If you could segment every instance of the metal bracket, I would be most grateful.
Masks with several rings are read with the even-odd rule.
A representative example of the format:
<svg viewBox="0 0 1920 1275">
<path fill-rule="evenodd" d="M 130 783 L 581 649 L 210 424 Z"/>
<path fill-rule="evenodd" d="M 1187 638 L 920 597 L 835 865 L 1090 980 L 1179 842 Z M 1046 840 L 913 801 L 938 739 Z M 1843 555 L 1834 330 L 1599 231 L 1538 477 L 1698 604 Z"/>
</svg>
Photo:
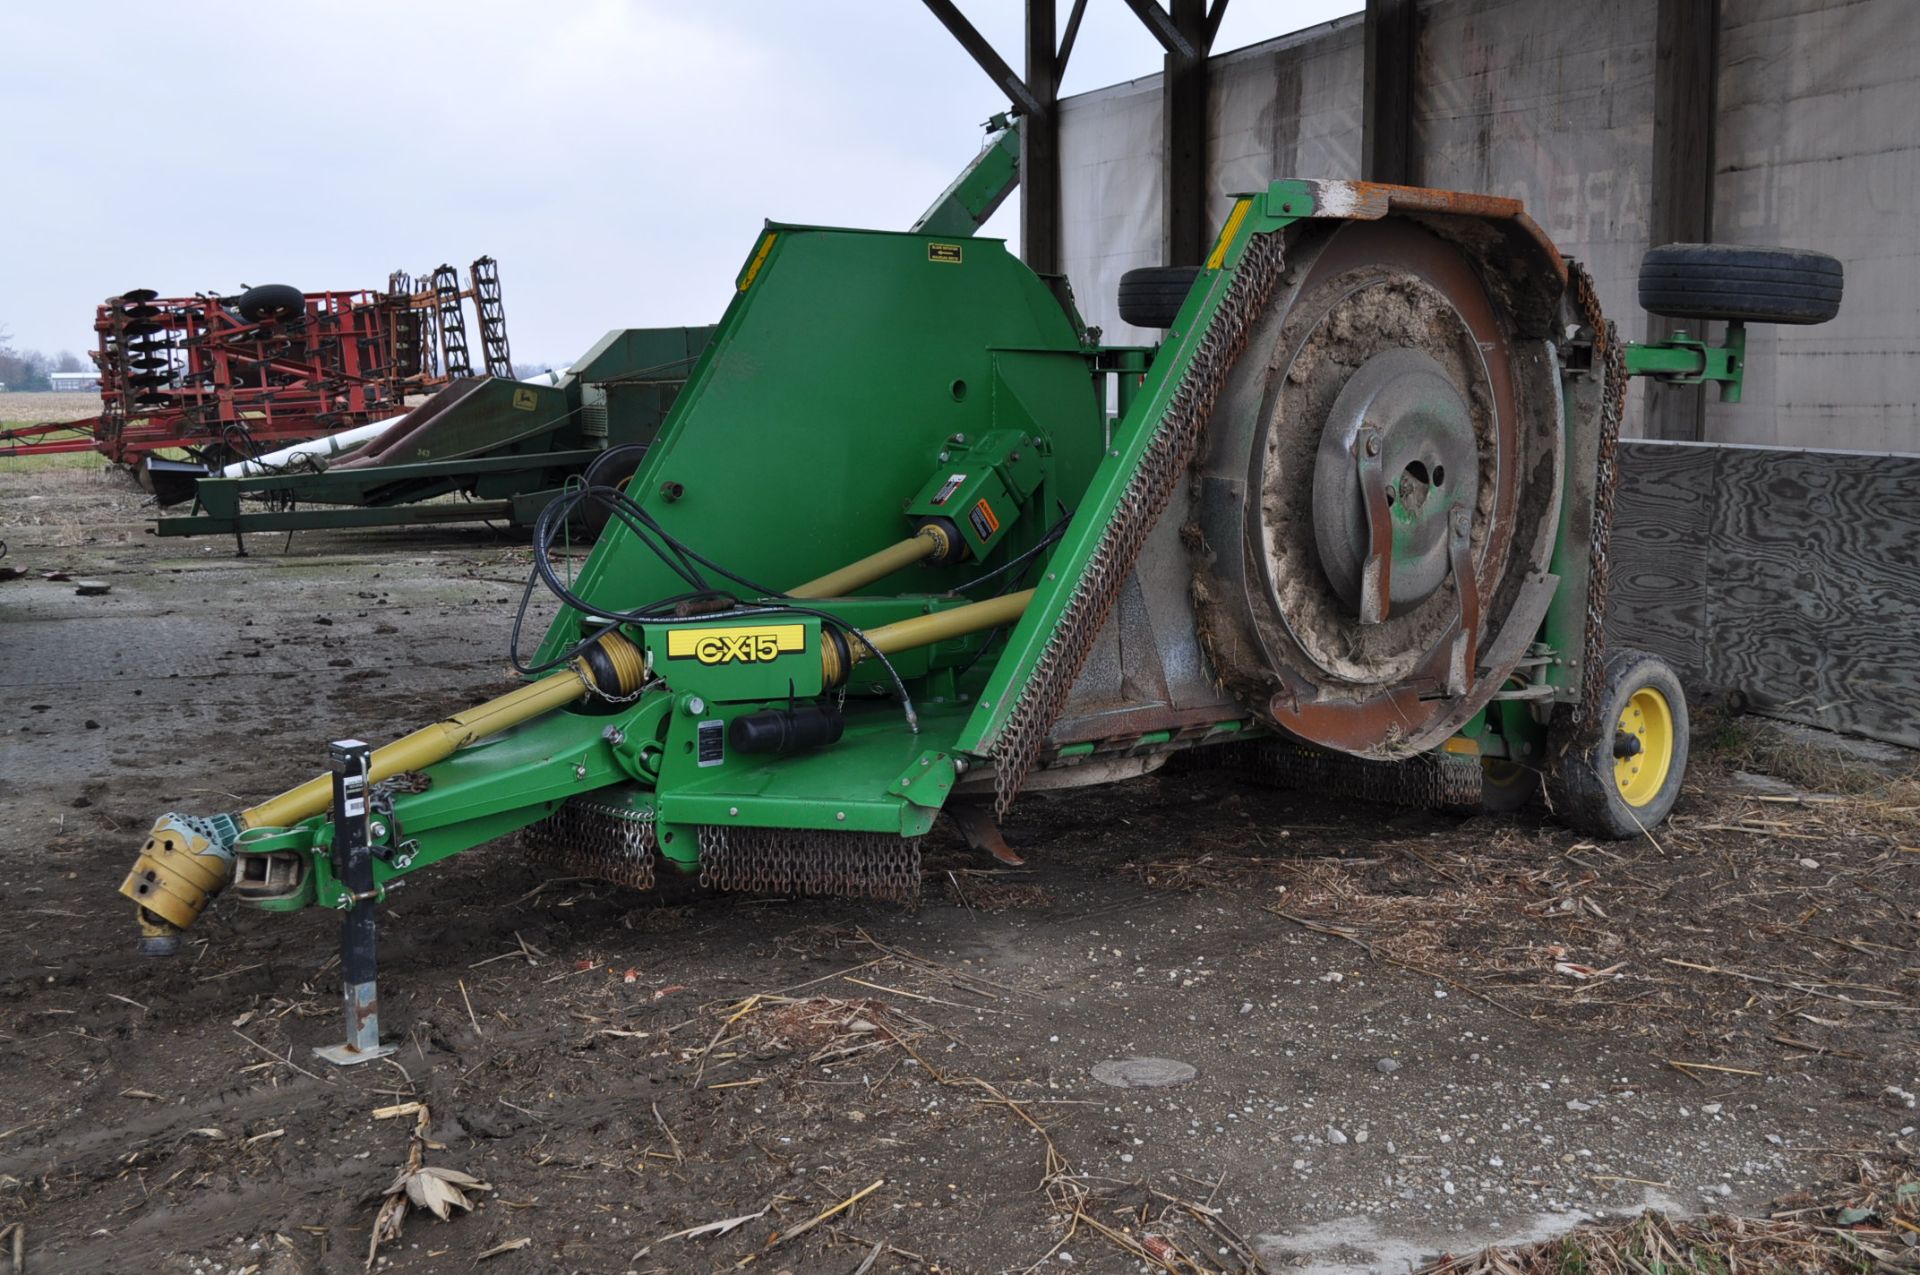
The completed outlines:
<svg viewBox="0 0 1920 1275">
<path fill-rule="evenodd" d="M 1459 631 L 1454 640 L 1447 671 L 1447 692 L 1456 699 L 1466 694 L 1471 683 L 1476 655 L 1479 602 L 1471 555 L 1471 520 L 1467 509 L 1456 507 L 1449 515 L 1449 551 L 1450 569 L 1459 605 Z"/>
<path fill-rule="evenodd" d="M 1360 430 L 1356 439 L 1355 455 L 1368 529 L 1368 547 L 1362 570 L 1360 598 L 1360 619 L 1363 624 L 1377 624 L 1388 618 L 1391 608 L 1391 578 L 1393 545 L 1391 511 L 1387 498 L 1379 435 L 1373 428 Z"/>
</svg>

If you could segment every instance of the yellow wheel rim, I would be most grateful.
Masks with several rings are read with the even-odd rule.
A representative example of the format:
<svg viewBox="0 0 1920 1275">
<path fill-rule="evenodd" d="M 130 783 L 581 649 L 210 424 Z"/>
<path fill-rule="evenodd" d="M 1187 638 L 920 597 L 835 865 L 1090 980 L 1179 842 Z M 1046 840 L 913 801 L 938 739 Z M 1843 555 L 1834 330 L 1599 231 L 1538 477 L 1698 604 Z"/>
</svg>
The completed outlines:
<svg viewBox="0 0 1920 1275">
<path fill-rule="evenodd" d="M 1672 709 L 1666 697 L 1656 689 L 1643 686 L 1629 698 L 1616 724 L 1617 731 L 1638 741 L 1641 750 L 1634 755 L 1615 758 L 1614 778 L 1623 800 L 1629 805 L 1638 807 L 1648 805 L 1664 788 L 1672 764 L 1675 742 Z"/>
</svg>

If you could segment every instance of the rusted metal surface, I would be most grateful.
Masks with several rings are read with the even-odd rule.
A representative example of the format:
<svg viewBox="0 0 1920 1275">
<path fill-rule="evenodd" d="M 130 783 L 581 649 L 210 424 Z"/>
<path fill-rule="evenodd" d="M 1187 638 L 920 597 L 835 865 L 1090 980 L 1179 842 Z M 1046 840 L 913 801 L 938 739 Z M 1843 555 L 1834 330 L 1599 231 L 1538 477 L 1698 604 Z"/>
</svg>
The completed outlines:
<svg viewBox="0 0 1920 1275">
<path fill-rule="evenodd" d="M 962 799 L 949 802 L 944 809 L 971 848 L 977 851 L 984 850 L 1001 863 L 1013 866 L 1021 866 L 1026 862 L 1006 841 L 989 804 Z"/>
<path fill-rule="evenodd" d="M 1391 613 L 1393 542 L 1391 507 L 1388 501 L 1379 437 L 1373 429 L 1362 431 L 1357 459 L 1362 500 L 1368 527 L 1367 551 L 1363 566 L 1360 596 L 1360 619 L 1363 624 L 1375 624 L 1386 620 Z"/>
<path fill-rule="evenodd" d="M 1315 216 L 1351 220 L 1379 220 L 1392 214 L 1466 218 L 1486 222 L 1510 223 L 1513 233 L 1529 242 L 1541 259 L 1535 264 L 1549 267 L 1564 286 L 1567 277 L 1565 263 L 1554 243 L 1530 216 L 1521 200 L 1470 192 L 1360 181 L 1324 181 L 1307 183 L 1315 195 Z"/>
<path fill-rule="evenodd" d="M 1266 381 L 1265 391 L 1248 390 L 1241 413 L 1258 412 L 1254 436 L 1227 419 L 1211 424 L 1218 445 L 1203 465 L 1193 540 L 1207 548 L 1196 593 L 1198 630 L 1224 680 L 1271 723 L 1297 738 L 1344 751 L 1391 759 L 1430 748 L 1479 708 L 1505 678 L 1505 669 L 1480 667 L 1482 650 L 1514 651 L 1516 642 L 1495 643 L 1513 623 L 1538 624 L 1534 608 L 1514 606 L 1528 572 L 1537 573 L 1542 530 L 1550 537 L 1557 501 L 1558 420 L 1550 355 L 1527 334 L 1522 314 L 1557 306 L 1563 290 L 1558 273 L 1535 273 L 1521 297 L 1499 258 L 1505 242 L 1482 217 L 1490 216 L 1535 235 L 1514 201 L 1340 182 L 1337 195 L 1350 198 L 1347 225 L 1321 229 L 1318 250 L 1303 244 L 1294 255 L 1305 274 L 1291 294 L 1275 301 L 1293 311 L 1273 321 L 1271 345 L 1250 373 Z M 1447 527 L 1449 604 L 1438 594 L 1426 604 L 1432 615 L 1378 670 L 1357 666 L 1346 644 L 1322 630 L 1314 614 L 1295 614 L 1306 567 L 1273 562 L 1268 547 L 1299 533 L 1263 491 L 1263 465 L 1305 425 L 1290 369 L 1334 336 L 1320 332 L 1349 296 L 1384 279 L 1407 278 L 1438 292 L 1474 350 L 1486 433 L 1481 463 L 1487 484 L 1467 524 Z M 1368 626 L 1390 618 L 1390 541 L 1383 473 L 1369 484 L 1362 454 L 1363 505 L 1370 518 L 1368 568 L 1356 619 Z M 1444 230 L 1434 209 L 1461 224 Z M 1357 348 L 1333 361 L 1366 356 Z"/>
<path fill-rule="evenodd" d="M 490 371 L 505 375 L 507 346 L 496 267 L 484 257 L 486 291 L 459 289 L 455 271 L 451 289 L 416 291 L 405 273 L 391 275 L 388 288 L 307 292 L 284 289 L 283 303 L 263 309 L 243 302 L 263 289 L 235 296 L 208 294 L 164 298 L 146 288 L 109 298 L 96 309 L 94 362 L 99 371 L 102 409 L 98 417 L 29 427 L 0 435 L 0 456 L 96 450 L 117 461 L 133 462 L 158 449 L 185 449 L 210 462 L 239 458 L 401 413 L 407 396 L 430 393 L 469 371 L 438 346 L 447 333 L 449 305 L 457 318 L 463 299 L 481 307 Z"/>
</svg>

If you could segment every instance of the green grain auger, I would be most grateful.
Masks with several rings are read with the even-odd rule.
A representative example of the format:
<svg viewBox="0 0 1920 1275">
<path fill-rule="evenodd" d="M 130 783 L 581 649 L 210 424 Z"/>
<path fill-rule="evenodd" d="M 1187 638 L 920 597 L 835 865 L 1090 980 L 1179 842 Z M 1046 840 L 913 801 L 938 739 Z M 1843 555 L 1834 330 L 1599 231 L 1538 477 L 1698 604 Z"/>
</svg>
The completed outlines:
<svg viewBox="0 0 1920 1275">
<path fill-rule="evenodd" d="M 534 576 L 564 602 L 514 693 L 376 750 L 345 747 L 333 773 L 236 815 L 163 817 L 124 886 L 154 947 L 166 948 L 220 888 L 270 911 L 320 906 L 361 914 L 423 867 L 509 835 L 565 870 L 647 888 L 666 869 L 723 889 L 914 898 L 921 840 L 945 810 L 975 846 L 1010 856 L 996 824 L 1024 790 L 1102 782 L 1151 771 L 1173 757 L 1430 801 L 1508 804 L 1544 788 L 1556 815 L 1590 835 L 1630 836 L 1661 821 L 1676 798 L 1686 760 L 1687 710 L 1675 677 L 1654 658 L 1601 646 L 1613 455 L 1629 371 L 1738 388 L 1740 353 L 1689 339 L 1629 348 L 1602 317 L 1590 282 L 1510 200 L 1346 182 L 1281 181 L 1237 200 L 1202 268 L 1135 272 L 1122 287 L 1125 317 L 1166 331 L 1156 347 L 1102 345 L 1058 280 L 1037 277 L 995 240 L 770 224 L 745 258 L 731 303 L 640 467 L 624 488 L 586 486 L 549 506 L 536 531 Z M 1838 264 L 1816 254 L 1754 252 L 1725 269 L 1724 250 L 1668 248 L 1643 278 L 1668 314 L 1817 322 L 1838 304 Z M 570 583 L 546 554 L 573 509 L 604 506 L 609 528 Z"/>
</svg>

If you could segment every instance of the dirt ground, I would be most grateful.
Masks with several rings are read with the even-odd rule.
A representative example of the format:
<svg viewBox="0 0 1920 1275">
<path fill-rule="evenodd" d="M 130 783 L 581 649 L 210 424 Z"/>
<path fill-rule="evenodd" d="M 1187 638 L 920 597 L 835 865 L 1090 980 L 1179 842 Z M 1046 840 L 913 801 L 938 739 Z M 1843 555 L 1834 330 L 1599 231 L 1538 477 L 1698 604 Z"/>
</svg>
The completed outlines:
<svg viewBox="0 0 1920 1275">
<path fill-rule="evenodd" d="M 0 584 L 0 860 L 12 915 L 0 961 L 0 1225 L 22 1223 L 30 1272 L 345 1272 L 363 1269 L 377 1205 L 409 1154 L 413 1102 L 429 1113 L 423 1162 L 476 1176 L 475 1210 L 442 1223 L 416 1210 L 375 1268 L 411 1272 L 945 1271 L 1391 1271 L 1648 1207 L 1764 1213 L 1804 1188 L 1913 1154 L 1920 1122 L 1920 836 L 1912 796 L 1747 721 L 1703 725 L 1688 789 L 1672 822 L 1641 842 L 1593 845 L 1537 815 L 1459 817 L 1371 808 L 1235 783 L 1204 759 L 1114 788 L 1024 798 L 1006 832 L 1030 864 L 1007 871 L 943 839 L 930 855 L 922 907 L 628 890 L 547 875 L 496 846 L 424 873 L 381 914 L 381 990 L 392 1060 L 336 1071 L 310 1053 L 340 1037 L 332 918 L 214 906 L 175 962 L 140 960 L 119 883 L 153 815 L 231 809 L 320 770 L 331 738 L 383 739 L 500 688 L 507 612 L 525 552 L 484 530 L 255 537 L 244 560 L 227 540 L 155 540 L 139 492 L 110 472 L 0 473 L 0 536 L 24 577 Z M 1189 1063 L 1195 1078 L 1173 1088 L 1113 1088 L 1094 1078 L 1097 1064 L 1146 1057 Z M 111 584 L 90 597 L 45 570 Z"/>
</svg>

